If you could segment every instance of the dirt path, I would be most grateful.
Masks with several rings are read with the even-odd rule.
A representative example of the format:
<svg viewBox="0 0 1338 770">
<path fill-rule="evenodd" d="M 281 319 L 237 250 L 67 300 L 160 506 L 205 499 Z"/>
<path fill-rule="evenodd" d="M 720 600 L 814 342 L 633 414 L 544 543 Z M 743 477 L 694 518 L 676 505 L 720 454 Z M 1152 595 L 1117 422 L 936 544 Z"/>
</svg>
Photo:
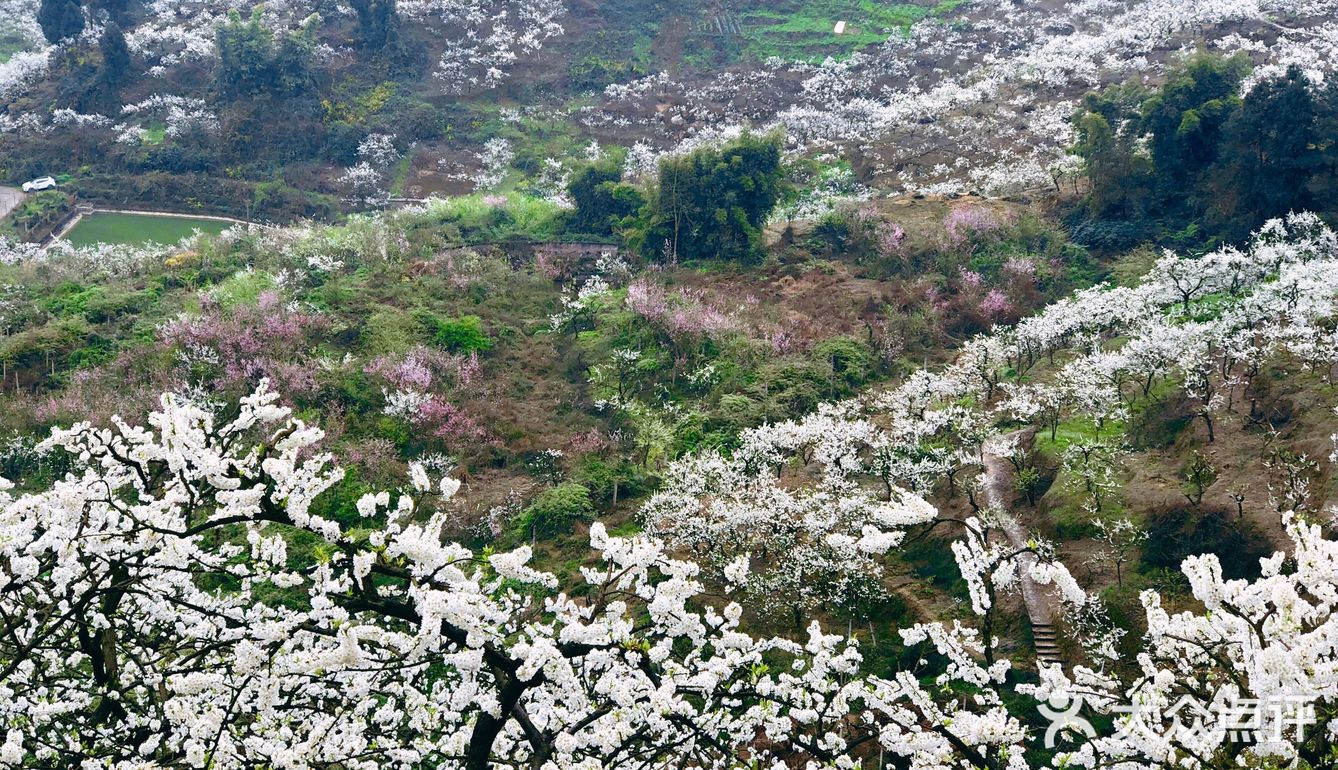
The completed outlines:
<svg viewBox="0 0 1338 770">
<path fill-rule="evenodd" d="M 1056 643 L 1054 622 L 1060 613 L 1058 597 L 1049 589 L 1036 583 L 1030 575 L 1031 568 L 1036 562 L 1035 554 L 1025 553 L 1018 557 L 1018 569 L 1021 592 L 1032 629 L 1037 658 L 1044 663 L 1060 662 L 1060 652 Z M 983 495 L 986 506 L 997 510 L 1001 513 L 999 525 L 1010 546 L 1015 549 L 1025 549 L 1030 535 L 1009 509 L 1011 501 L 1010 465 L 1005 459 L 986 450 L 983 454 L 984 478 Z M 1001 437 L 1005 442 L 1021 435 L 1022 430 Z"/>
<path fill-rule="evenodd" d="M 19 189 L 8 187 L 0 186 L 0 219 L 4 218 L 23 201 L 24 195 Z"/>
</svg>

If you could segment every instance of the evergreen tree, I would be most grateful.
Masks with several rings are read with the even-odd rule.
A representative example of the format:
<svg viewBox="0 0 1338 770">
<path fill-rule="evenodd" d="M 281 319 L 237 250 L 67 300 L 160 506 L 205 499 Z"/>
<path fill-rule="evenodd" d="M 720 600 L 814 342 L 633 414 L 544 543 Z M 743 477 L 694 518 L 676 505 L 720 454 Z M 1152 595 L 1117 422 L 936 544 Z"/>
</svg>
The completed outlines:
<svg viewBox="0 0 1338 770">
<path fill-rule="evenodd" d="M 281 35 L 277 41 L 273 32 L 263 23 L 258 5 L 245 22 L 235 10 L 230 12 L 228 21 L 218 27 L 216 37 L 219 59 L 216 82 L 223 95 L 229 97 L 255 97 L 263 94 L 289 96 L 311 93 L 315 75 L 311 66 L 315 27 L 319 24 L 319 16 L 313 16 L 300 31 Z"/>
<path fill-rule="evenodd" d="M 1117 131 L 1115 126 L 1129 126 L 1143 97 L 1141 93 L 1119 88 L 1088 95 L 1084 103 L 1085 109 L 1076 120 L 1078 143 L 1074 151 L 1086 161 L 1091 187 L 1087 205 L 1090 213 L 1099 218 L 1132 220 L 1144 216 L 1153 179 L 1151 163 L 1147 155 L 1136 150 L 1137 137 L 1127 130 Z"/>
<path fill-rule="evenodd" d="M 358 18 L 359 43 L 363 48 L 374 51 L 397 51 L 400 43 L 399 33 L 400 21 L 397 8 L 396 0 L 349 0 Z"/>
<path fill-rule="evenodd" d="M 312 16 L 299 31 L 283 35 L 275 48 L 273 61 L 274 81 L 273 89 L 283 95 L 295 97 L 314 96 L 316 81 L 316 72 L 312 65 L 314 59 L 315 31 L 319 24 L 319 16 Z"/>
<path fill-rule="evenodd" d="M 1223 129 L 1220 170 L 1213 180 L 1213 221 L 1216 230 L 1231 238 L 1243 238 L 1265 220 L 1292 212 L 1312 209 L 1315 203 L 1308 185 L 1321 166 L 1316 108 L 1312 85 L 1300 69 L 1294 66 L 1281 76 L 1260 81 L 1250 92 Z"/>
<path fill-rule="evenodd" d="M 114 86 L 122 83 L 129 72 L 131 61 L 131 55 L 122 30 L 114 21 L 106 25 L 99 40 L 99 47 L 102 55 L 103 65 L 102 71 L 104 80 L 109 84 Z"/>
<path fill-rule="evenodd" d="M 746 134 L 723 147 L 701 148 L 687 155 L 663 160 L 659 169 L 658 193 L 655 197 L 643 245 L 653 255 L 667 254 L 692 259 L 747 259 L 759 253 L 762 245 L 761 228 L 786 189 L 781 157 L 781 135 L 761 136 Z"/>
<path fill-rule="evenodd" d="M 1334 213 L 1338 208 L 1338 80 L 1330 79 L 1323 89 L 1316 89 L 1314 93 L 1316 115 L 1315 136 L 1316 142 L 1315 149 L 1317 156 L 1314 174 L 1306 185 L 1313 200 L 1327 203 L 1326 210 Z"/>
<path fill-rule="evenodd" d="M 260 18 L 261 8 L 257 5 L 248 20 L 243 21 L 236 9 L 229 12 L 228 20 L 217 28 L 216 38 L 219 60 L 216 79 L 221 91 L 227 96 L 251 95 L 265 89 L 272 73 L 270 67 L 273 50 L 273 35 Z"/>
<path fill-rule="evenodd" d="M 571 228 L 577 232 L 601 235 L 610 235 L 621 221 L 636 214 L 645 205 L 645 198 L 636 187 L 621 182 L 621 166 L 617 159 L 610 159 L 585 165 L 574 172 L 568 184 L 568 192 L 576 206 L 571 221 Z"/>
<path fill-rule="evenodd" d="M 83 31 L 85 24 L 83 12 L 77 0 L 41 0 L 38 11 L 37 20 L 47 41 L 53 44 L 77 35 Z"/>
<path fill-rule="evenodd" d="M 1225 58 L 1200 53 L 1192 56 L 1173 69 L 1166 84 L 1143 104 L 1141 130 L 1149 136 L 1149 150 L 1164 193 L 1179 195 L 1195 183 L 1199 175 L 1216 161 L 1222 128 L 1240 103 L 1238 93 L 1241 82 L 1249 67 L 1249 61 L 1242 55 Z"/>
</svg>

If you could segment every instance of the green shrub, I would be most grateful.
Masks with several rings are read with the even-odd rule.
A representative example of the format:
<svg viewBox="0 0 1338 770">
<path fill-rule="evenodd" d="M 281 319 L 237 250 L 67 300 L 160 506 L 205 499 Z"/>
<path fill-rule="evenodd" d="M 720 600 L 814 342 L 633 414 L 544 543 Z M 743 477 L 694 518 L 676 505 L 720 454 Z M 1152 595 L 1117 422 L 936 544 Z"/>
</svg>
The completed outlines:
<svg viewBox="0 0 1338 770">
<path fill-rule="evenodd" d="M 11 335 L 0 341 L 0 360 L 19 366 L 45 365 L 54 357 L 59 357 L 84 346 L 90 333 L 90 326 L 81 316 L 64 318 L 36 327 L 32 327 Z"/>
<path fill-rule="evenodd" d="M 437 321 L 434 342 L 439 346 L 456 353 L 466 353 L 487 351 L 493 343 L 483 330 L 481 317 L 469 315 L 454 319 L 442 319 Z"/>
<path fill-rule="evenodd" d="M 839 336 L 821 342 L 813 349 L 813 356 L 816 361 L 831 368 L 832 396 L 845 394 L 867 381 L 873 357 L 868 347 L 859 340 L 846 336 Z"/>
<path fill-rule="evenodd" d="M 611 235 L 624 219 L 635 216 L 645 204 L 645 198 L 636 187 L 621 182 L 622 170 L 620 159 L 615 156 L 601 161 L 584 165 L 573 173 L 567 189 L 576 207 L 571 215 L 570 227 L 574 232 L 598 235 Z"/>
<path fill-rule="evenodd" d="M 410 428 L 403 420 L 388 416 L 383 416 L 378 419 L 375 426 L 376 436 L 388 440 L 397 447 L 402 448 L 409 445 L 413 438 Z"/>
<path fill-rule="evenodd" d="M 902 556 L 921 580 L 960 599 L 968 598 L 969 592 L 966 583 L 962 578 L 960 569 L 947 542 L 941 538 L 927 537 L 906 544 L 902 549 Z"/>
<path fill-rule="evenodd" d="M 153 300 L 153 295 L 147 292 L 125 292 L 111 290 L 87 298 L 83 311 L 86 318 L 93 323 L 104 323 L 119 317 L 135 314 L 149 306 Z"/>
<path fill-rule="evenodd" d="M 1192 420 L 1184 398 L 1180 396 L 1164 400 L 1160 399 L 1153 400 L 1143 409 L 1133 415 L 1127 426 L 1127 436 L 1131 445 L 1137 449 L 1154 449 L 1163 448 L 1171 445 Z"/>
<path fill-rule="evenodd" d="M 582 484 L 569 482 L 544 490 L 521 514 L 516 523 L 516 534 L 520 537 L 531 538 L 556 536 L 568 532 L 575 521 L 592 519 L 595 510 L 590 497 L 590 490 Z"/>
<path fill-rule="evenodd" d="M 782 361 L 762 366 L 749 391 L 765 405 L 763 417 L 767 419 L 787 419 L 799 416 L 815 410 L 824 399 L 829 387 L 829 374 L 811 363 L 800 361 Z"/>
<path fill-rule="evenodd" d="M 108 362 L 115 356 L 116 346 L 114 341 L 100 336 L 94 336 L 89 339 L 89 344 L 74 350 L 69 354 L 68 365 L 74 369 L 87 368 Z"/>
<path fill-rule="evenodd" d="M 673 453 L 677 455 L 700 452 L 709 449 L 725 449 L 732 445 L 736 436 L 734 431 L 718 429 L 710 425 L 706 415 L 693 411 L 678 421 L 674 428 Z"/>
<path fill-rule="evenodd" d="M 274 288 L 276 282 L 268 273 L 248 269 L 237 272 L 215 286 L 212 293 L 222 308 L 244 307 L 256 305 L 261 294 Z"/>
<path fill-rule="evenodd" d="M 859 250 L 856 237 L 857 229 L 852 223 L 852 210 L 847 208 L 838 208 L 828 212 L 813 226 L 807 241 L 808 248 L 815 252 L 830 256 L 843 255 Z"/>
<path fill-rule="evenodd" d="M 398 309 L 386 308 L 373 313 L 367 320 L 360 333 L 360 341 L 365 350 L 370 354 L 401 353 L 405 352 L 421 341 L 423 327 L 420 319 L 411 314 Z"/>
<path fill-rule="evenodd" d="M 1144 223 L 1125 220 L 1107 219 L 1092 219 L 1078 223 L 1072 230 L 1072 241 L 1082 246 L 1102 252 L 1117 252 L 1127 250 L 1149 239 L 1154 233 L 1151 227 Z"/>
<path fill-rule="evenodd" d="M 1070 500 L 1066 500 L 1061 504 L 1049 509 L 1047 513 L 1050 523 L 1054 526 L 1054 536 L 1063 541 L 1068 541 L 1096 537 L 1098 532 L 1093 522 L 1092 515 L 1080 505 Z M 1052 498 L 1046 497 L 1047 503 Z"/>
<path fill-rule="evenodd" d="M 652 485 L 650 479 L 643 469 L 632 463 L 625 460 L 608 460 L 591 456 L 584 463 L 577 474 L 580 484 L 587 488 L 592 499 L 603 505 L 612 505 L 622 500 L 639 498 L 649 492 Z"/>
<path fill-rule="evenodd" d="M 100 287 L 85 287 L 73 281 L 66 281 L 55 288 L 41 303 L 44 309 L 56 316 L 61 317 L 83 314 L 88 302 L 103 293 L 104 289 Z"/>
<path fill-rule="evenodd" d="M 734 393 L 722 395 L 713 415 L 714 419 L 729 427 L 739 430 L 752 426 L 758 422 L 760 412 L 758 403 L 747 395 Z"/>
<path fill-rule="evenodd" d="M 457 240 L 472 242 L 515 239 L 534 240 L 553 240 L 560 236 L 566 210 L 542 198 L 511 192 L 500 206 L 484 198 L 495 198 L 479 194 L 431 200 L 419 216 L 435 230 L 453 229 L 458 233 Z M 442 228 L 449 223 L 454 228 Z"/>
</svg>

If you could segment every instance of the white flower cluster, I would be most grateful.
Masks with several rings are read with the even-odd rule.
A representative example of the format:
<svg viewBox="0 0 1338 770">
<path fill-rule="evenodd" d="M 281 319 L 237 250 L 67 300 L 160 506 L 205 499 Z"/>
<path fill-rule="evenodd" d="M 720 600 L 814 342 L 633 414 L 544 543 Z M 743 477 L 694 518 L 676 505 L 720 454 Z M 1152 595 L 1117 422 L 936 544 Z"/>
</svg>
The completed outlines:
<svg viewBox="0 0 1338 770">
<path fill-rule="evenodd" d="M 1265 223 L 1246 250 L 1227 248 L 1195 259 L 1166 254 L 1140 284 L 1132 288 L 1101 286 L 1075 294 L 1020 324 L 968 342 L 959 358 L 941 373 L 917 372 L 895 390 L 823 408 L 808 418 L 747 433 L 733 459 L 710 454 L 679 461 L 643 512 L 650 531 L 688 553 L 695 553 L 727 583 L 761 587 L 759 601 L 776 600 L 782 588 L 802 587 L 809 606 L 831 599 L 820 590 L 877 564 L 861 564 L 861 544 L 893 548 L 904 528 L 934 519 L 934 511 L 891 486 L 959 478 L 986 453 L 1008 453 L 991 434 L 997 422 L 1082 416 L 1097 422 L 1122 414 L 1130 400 L 1170 379 L 1196 402 L 1210 432 L 1216 414 L 1267 365 L 1289 362 L 1330 376 L 1338 362 L 1334 323 L 1338 316 L 1338 236 L 1310 214 Z M 1225 580 L 1215 555 L 1193 557 L 1183 566 L 1204 612 L 1167 613 L 1154 591 L 1142 595 L 1149 622 L 1149 643 L 1138 659 L 1140 675 L 1125 682 L 1080 666 L 1069 674 L 1043 666 L 1043 685 L 1025 689 L 1039 698 L 1083 699 L 1099 711 L 1118 713 L 1122 703 L 1167 710 L 1165 730 L 1125 730 L 1090 741 L 1060 759 L 1059 766 L 1202 769 L 1231 736 L 1211 729 L 1187 743 L 1170 727 L 1169 705 L 1189 699 L 1199 713 L 1212 713 L 1223 701 L 1315 702 L 1318 714 L 1330 715 L 1338 694 L 1329 639 L 1338 627 L 1338 542 L 1325 538 L 1322 526 L 1291 512 L 1284 516 L 1295 556 L 1271 556 L 1260 581 Z M 988 631 L 998 592 L 1017 590 L 1023 570 L 1036 584 L 1053 586 L 1092 656 L 1113 658 L 1119 635 L 1046 543 L 1032 539 L 1022 549 L 989 535 L 1001 513 L 990 511 L 961 523 L 965 534 L 951 546 L 983 628 L 961 641 L 955 654 L 942 624 L 902 632 L 908 644 L 929 639 L 955 664 L 942 677 L 984 686 L 1001 680 Z M 1259 731 L 1288 737 L 1236 748 L 1254 761 L 1288 763 L 1319 751 L 1288 724 L 1264 724 Z M 1103 546 L 1117 562 L 1146 535 L 1126 521 L 1103 527 Z M 911 767 L 1000 767 L 953 743 L 952 750 Z M 1008 716 L 985 710 L 996 736 L 1010 735 Z M 854 480 L 882 477 L 886 504 Z M 943 713 L 951 732 L 967 728 L 962 714 Z M 1043 359 L 1054 361 L 1045 377 L 1024 381 Z M 1097 473 L 1091 491 L 1098 496 L 1107 480 Z M 981 707 L 994 702 L 989 689 Z"/>
<path fill-rule="evenodd" d="M 338 183 L 346 192 L 346 200 L 359 205 L 371 207 L 385 206 L 389 201 L 391 194 L 386 183 L 393 165 L 400 160 L 401 154 L 395 145 L 396 136 L 392 134 L 373 133 L 366 136 L 359 144 L 357 149 L 358 163 L 346 169 L 339 177 Z"/>
<path fill-rule="evenodd" d="M 535 56 L 549 40 L 564 33 L 559 21 L 566 13 L 565 4 L 560 0 L 402 0 L 398 7 L 406 17 L 439 26 L 446 31 L 446 44 L 434 74 L 447 94 L 459 94 L 477 90 L 494 88 L 506 80 L 512 67 L 523 57 Z"/>
<path fill-rule="evenodd" d="M 663 72 L 604 90 L 605 102 L 581 113 L 587 126 L 640 129 L 646 146 L 677 154 L 708 135 L 745 125 L 764 130 L 780 126 L 804 150 L 836 153 L 866 161 L 880 187 L 926 192 L 1004 195 L 1049 186 L 1070 170 L 1064 152 L 1074 138 L 1068 118 L 1081 95 L 1101 85 L 1126 79 L 1156 77 L 1174 55 L 1201 43 L 1225 51 L 1246 50 L 1260 63 L 1251 82 L 1298 64 L 1319 83 L 1338 63 L 1338 4 L 1331 0 L 1137 0 L 1133 2 L 1020 3 L 976 0 L 944 20 L 926 19 L 874 50 L 819 64 L 773 61 L 743 71 L 730 70 L 706 79 L 676 79 Z M 636 167 L 654 169 L 641 153 Z"/>
<path fill-rule="evenodd" d="M 415 463 L 406 489 L 369 493 L 357 502 L 357 527 L 326 518 L 320 496 L 343 477 L 319 448 L 322 432 L 296 419 L 264 385 L 230 411 L 189 396 L 166 395 L 145 425 L 58 428 L 37 449 L 70 457 L 71 473 L 22 492 L 0 485 L 0 766 L 203 767 L 483 768 L 494 764 L 551 770 L 641 767 L 648 757 L 677 768 L 855 767 L 874 748 L 914 770 L 1029 770 L 1027 732 L 1004 696 L 1009 668 L 989 630 L 997 591 L 1017 586 L 1023 568 L 1036 583 L 1054 585 L 1068 604 L 1087 606 L 1087 597 L 1043 542 L 1010 549 L 989 536 L 989 516 L 967 521 L 955 551 L 982 627 L 940 621 L 901 628 L 902 641 L 934 659 L 885 678 L 864 672 L 857 645 L 811 624 L 803 641 L 744 633 L 742 605 L 708 597 L 701 566 L 674 558 L 660 537 L 617 538 L 593 524 L 594 563 L 580 570 L 587 585 L 570 594 L 530 562 L 529 549 L 481 554 L 442 535 L 461 484 Z M 744 590 L 791 569 L 805 581 L 862 570 L 936 513 L 925 501 L 897 488 L 951 473 L 979 457 L 996 421 L 1011 419 L 1033 382 L 1010 382 L 1053 354 L 1062 380 L 1102 384 L 1091 396 L 1073 392 L 1065 410 L 1108 415 L 1149 379 L 1176 377 L 1204 398 L 1191 373 L 1208 361 L 1219 393 L 1265 356 L 1333 365 L 1332 323 L 1338 303 L 1338 238 L 1311 216 L 1300 215 L 1266 224 L 1246 251 L 1223 250 L 1195 260 L 1168 256 L 1137 287 L 1086 290 L 1014 328 L 976 340 L 942 373 L 918 372 L 893 391 L 824 408 L 808 419 L 751 431 L 735 455 L 684 459 L 645 514 L 675 544 L 703 543 L 705 568 Z M 1259 581 L 1225 580 L 1216 556 L 1191 557 L 1183 566 L 1201 609 L 1170 612 L 1154 591 L 1142 595 L 1149 634 L 1127 681 L 1084 667 L 1043 666 L 1041 681 L 1021 691 L 1117 714 L 1123 704 L 1160 708 L 1187 699 L 1208 714 L 1219 701 L 1308 699 L 1321 722 L 1309 735 L 1332 735 L 1338 687 L 1332 641 L 1338 631 L 1338 545 L 1319 524 L 1288 512 L 1283 520 L 1294 547 L 1265 560 Z M 1226 735 L 1124 730 L 1067 745 L 1051 767 L 1208 770 Z M 1324 766 L 1324 745 L 1278 726 L 1287 738 L 1234 747 L 1243 764 Z"/>
<path fill-rule="evenodd" d="M 0 598 L 6 632 L 0 639 L 0 766 L 53 765 L 76 757 L 82 765 L 129 769 L 155 766 L 212 767 L 480 768 L 521 763 L 546 768 L 631 768 L 652 754 L 683 767 L 732 768 L 743 755 L 772 768 L 797 750 L 847 768 L 855 746 L 871 739 L 923 766 L 965 740 L 971 752 L 1019 751 L 1021 732 L 996 699 L 985 695 L 983 716 L 951 700 L 941 705 L 912 677 L 865 679 L 856 645 L 811 625 L 804 644 L 740 632 L 741 607 L 706 605 L 696 565 L 669 558 L 655 539 L 613 537 L 597 522 L 590 533 L 600 560 L 580 571 L 590 586 L 577 597 L 558 592 L 555 578 L 529 565 L 530 549 L 480 554 L 440 536 L 448 515 L 435 505 L 459 492 L 460 482 L 446 477 L 435 485 L 422 464 L 411 467 L 411 492 L 365 494 L 357 503 L 361 526 L 348 530 L 316 513 L 318 497 L 343 476 L 315 446 L 323 433 L 293 417 L 263 385 L 226 419 L 188 399 L 166 394 L 144 428 L 115 419 L 108 430 L 81 424 L 55 431 L 39 448 L 69 453 L 76 470 L 45 488 L 16 495 L 7 481 L 0 484 Z M 978 646 L 969 630 L 931 626 L 918 631 L 954 661 L 955 676 L 982 684 L 1000 682 L 1004 667 L 979 668 L 970 656 Z M 294 532 L 316 544 L 306 557 L 292 551 Z"/>
<path fill-rule="evenodd" d="M 510 141 L 501 137 L 494 137 L 486 142 L 478 157 L 481 169 L 471 178 L 477 191 L 491 190 L 499 186 L 510 172 L 512 162 L 515 156 L 515 152 Z"/>
</svg>

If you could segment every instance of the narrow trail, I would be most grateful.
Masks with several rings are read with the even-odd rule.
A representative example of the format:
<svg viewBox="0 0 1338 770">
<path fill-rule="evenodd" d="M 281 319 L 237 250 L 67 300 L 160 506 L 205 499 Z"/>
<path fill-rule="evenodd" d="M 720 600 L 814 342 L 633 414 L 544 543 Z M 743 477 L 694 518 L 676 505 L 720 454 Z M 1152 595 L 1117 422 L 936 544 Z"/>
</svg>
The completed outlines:
<svg viewBox="0 0 1338 770">
<path fill-rule="evenodd" d="M 1062 662 L 1056 640 L 1055 618 L 1060 614 L 1059 601 L 1053 591 L 1036 583 L 1029 572 L 1037 560 L 1034 554 L 1026 553 L 1018 556 L 1018 569 L 1021 592 L 1032 630 L 1038 661 L 1049 664 Z M 1011 498 L 1010 465 L 1006 459 L 985 450 L 982 454 L 984 473 L 983 497 L 986 506 L 1000 512 L 999 525 L 1010 546 L 1015 549 L 1026 549 L 1029 538 L 1026 528 L 1019 522 L 1010 509 Z M 1020 436 L 1024 431 L 1018 431 L 1000 437 L 1006 441 Z"/>
</svg>

